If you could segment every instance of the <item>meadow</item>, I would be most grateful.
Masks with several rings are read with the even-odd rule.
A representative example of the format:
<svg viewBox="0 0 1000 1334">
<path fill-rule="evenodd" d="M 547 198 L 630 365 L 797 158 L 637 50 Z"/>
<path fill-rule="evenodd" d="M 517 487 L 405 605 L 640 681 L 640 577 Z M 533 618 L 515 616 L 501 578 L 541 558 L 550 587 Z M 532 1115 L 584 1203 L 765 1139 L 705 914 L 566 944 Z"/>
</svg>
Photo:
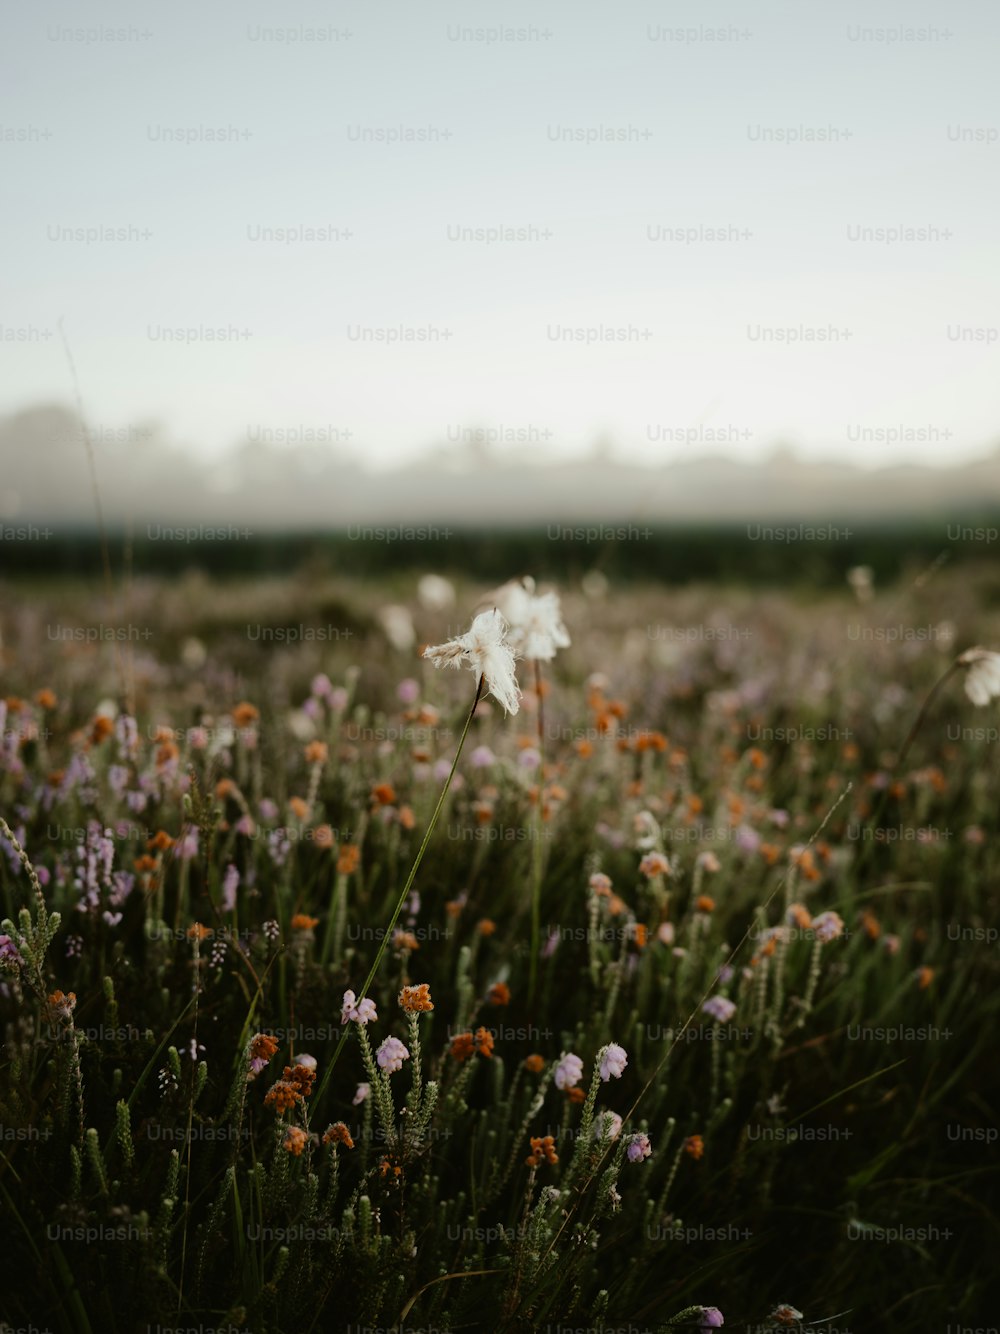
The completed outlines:
<svg viewBox="0 0 1000 1334">
<path fill-rule="evenodd" d="M 975 702 L 958 655 L 976 644 L 1000 651 L 1000 581 L 991 566 L 916 563 L 884 579 L 678 583 L 592 572 L 538 584 L 558 591 L 569 641 L 551 660 L 518 662 L 519 708 L 508 714 L 467 669 L 438 671 L 420 650 L 459 637 L 493 600 L 493 585 L 472 575 L 425 579 L 413 566 L 362 578 L 306 565 L 283 577 L 135 576 L 109 601 L 97 579 L 19 575 L 3 582 L 0 707 L 0 1021 L 0 1313 L 10 1326 L 71 1334 L 136 1331 L 630 1331 L 694 1329 L 941 1332 L 996 1326 L 998 941 L 996 827 L 1000 705 Z"/>
</svg>

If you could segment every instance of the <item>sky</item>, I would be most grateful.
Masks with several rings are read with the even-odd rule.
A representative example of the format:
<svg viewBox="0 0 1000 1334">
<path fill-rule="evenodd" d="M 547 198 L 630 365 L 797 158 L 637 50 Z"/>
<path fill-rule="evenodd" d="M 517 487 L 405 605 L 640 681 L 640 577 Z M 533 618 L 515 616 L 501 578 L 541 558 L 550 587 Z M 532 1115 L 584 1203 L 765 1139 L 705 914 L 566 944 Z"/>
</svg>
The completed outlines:
<svg viewBox="0 0 1000 1334">
<path fill-rule="evenodd" d="M 250 439 L 318 438 L 374 467 L 390 468 L 434 446 L 484 436 L 496 452 L 529 444 L 543 457 L 575 457 L 601 439 L 619 456 L 653 464 L 710 451 L 750 460 L 786 443 L 804 457 L 945 464 L 985 455 L 1000 441 L 1000 272 L 996 263 L 1000 189 L 1000 109 L 995 98 L 1000 9 L 987 0 L 939 4 L 749 0 L 487 3 L 321 0 L 63 4 L 41 1 L 4 12 L 0 77 L 0 241 L 5 259 L 0 318 L 0 414 L 74 398 L 61 320 L 91 427 L 122 432 L 155 420 L 168 438 L 212 459 Z"/>
</svg>

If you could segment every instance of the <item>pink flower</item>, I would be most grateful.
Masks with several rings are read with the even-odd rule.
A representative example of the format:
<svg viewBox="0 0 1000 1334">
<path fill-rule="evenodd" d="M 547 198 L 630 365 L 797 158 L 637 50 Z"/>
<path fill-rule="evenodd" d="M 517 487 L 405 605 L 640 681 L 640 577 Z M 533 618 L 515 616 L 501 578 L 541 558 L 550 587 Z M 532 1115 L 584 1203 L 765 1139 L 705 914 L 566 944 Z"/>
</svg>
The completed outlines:
<svg viewBox="0 0 1000 1334">
<path fill-rule="evenodd" d="M 626 1155 L 629 1161 L 634 1163 L 642 1161 L 652 1155 L 651 1143 L 648 1136 L 644 1133 L 639 1133 L 632 1136 L 627 1147 Z"/>
<path fill-rule="evenodd" d="M 602 1048 L 598 1056 L 600 1076 L 604 1082 L 608 1082 L 612 1077 L 617 1078 L 621 1077 L 628 1060 L 626 1052 L 620 1045 L 612 1043 Z"/>
<path fill-rule="evenodd" d="M 621 1131 L 623 1122 L 620 1115 L 611 1110 L 603 1110 L 596 1113 L 593 1126 L 593 1134 L 595 1138 L 600 1139 L 607 1135 L 613 1140 L 617 1138 Z"/>
<path fill-rule="evenodd" d="M 561 1090 L 569 1089 L 577 1085 L 582 1077 L 583 1071 L 583 1062 L 579 1056 L 573 1053 L 565 1053 L 561 1057 L 555 1069 L 554 1080 L 556 1087 Z"/>
<path fill-rule="evenodd" d="M 700 1328 L 705 1329 L 712 1329 L 721 1327 L 724 1323 L 724 1318 L 720 1310 L 715 1307 L 703 1307 L 700 1320 Z"/>
<path fill-rule="evenodd" d="M 370 1096 L 370 1085 L 366 1082 L 361 1082 L 358 1085 L 354 1096 L 352 1100 L 352 1105 L 357 1106 L 364 1102 Z"/>
<path fill-rule="evenodd" d="M 341 1023 L 345 1024 L 352 1021 L 364 1025 L 376 1019 L 377 1014 L 374 1002 L 367 998 L 358 1001 L 352 989 L 344 992 Z"/>
<path fill-rule="evenodd" d="M 398 1038 L 388 1036 L 376 1050 L 376 1058 L 380 1069 L 390 1074 L 394 1073 L 401 1069 L 403 1061 L 410 1058 L 410 1054 L 407 1048 Z"/>
</svg>

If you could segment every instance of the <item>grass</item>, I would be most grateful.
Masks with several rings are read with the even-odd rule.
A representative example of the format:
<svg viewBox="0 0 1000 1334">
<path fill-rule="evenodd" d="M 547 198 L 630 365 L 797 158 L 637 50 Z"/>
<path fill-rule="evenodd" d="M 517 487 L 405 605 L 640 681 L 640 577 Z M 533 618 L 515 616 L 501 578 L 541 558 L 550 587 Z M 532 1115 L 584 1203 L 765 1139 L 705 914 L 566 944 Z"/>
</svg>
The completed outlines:
<svg viewBox="0 0 1000 1334">
<path fill-rule="evenodd" d="M 998 1014 L 995 706 L 976 710 L 955 678 L 932 703 L 902 767 L 892 764 L 928 692 L 961 648 L 1000 645 L 991 576 L 944 569 L 925 582 L 900 581 L 861 606 L 849 593 L 642 585 L 564 587 L 564 616 L 574 643 L 545 670 L 541 748 L 535 677 L 524 667 L 518 716 L 481 702 L 411 890 L 402 894 L 453 762 L 476 685 L 471 673 L 435 673 L 415 650 L 464 629 L 486 588 L 460 584 L 453 609 L 427 611 L 401 576 L 388 591 L 338 575 L 270 581 L 136 580 L 119 608 L 66 582 L 8 585 L 2 616 L 5 696 L 0 811 L 41 881 L 38 893 L 10 838 L 0 843 L 0 902 L 11 941 L 0 981 L 0 1190 L 3 1200 L 0 1307 L 7 1322 L 69 1332 L 152 1328 L 530 1330 L 699 1328 L 699 1307 L 720 1307 L 728 1328 L 780 1329 L 779 1303 L 799 1309 L 804 1329 L 932 1330 L 988 1323 L 996 1244 L 997 1082 L 992 1054 Z M 414 619 L 414 646 L 394 648 L 379 625 L 382 602 L 403 602 Z M 410 1051 L 397 1073 L 381 1075 L 371 1055 L 391 1035 Z M 406 1014 L 396 999 L 403 985 L 428 983 L 434 1010 Z M 378 1008 L 368 1027 L 340 1021 L 347 988 Z M 579 1092 L 557 1087 L 556 1066 L 567 1051 L 583 1060 Z M 622 1077 L 600 1078 L 600 1053 L 612 1042 L 628 1052 Z M 257 1034 L 274 1035 L 275 1054 L 248 1080 Z M 818 943 L 813 919 L 838 913 L 843 933 Z M 315 1081 L 281 1072 L 303 1053 L 316 1059 Z M 534 884 L 538 883 L 542 951 L 531 952 Z M 736 1006 L 728 1020 L 701 1008 L 720 994 Z M 643 1133 L 653 1154 L 633 1163 L 626 1150 Z M 624 1120 L 616 1136 L 599 1134 L 607 1110 Z M 134 627 L 116 647 L 105 631 Z"/>
</svg>

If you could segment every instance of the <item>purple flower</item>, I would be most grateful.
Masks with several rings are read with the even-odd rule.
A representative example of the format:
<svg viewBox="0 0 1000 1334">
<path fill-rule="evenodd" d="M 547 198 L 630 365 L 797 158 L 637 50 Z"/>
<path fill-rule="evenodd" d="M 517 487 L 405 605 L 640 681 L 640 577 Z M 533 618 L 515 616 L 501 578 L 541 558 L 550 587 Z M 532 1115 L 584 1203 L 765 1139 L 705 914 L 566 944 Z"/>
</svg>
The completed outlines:
<svg viewBox="0 0 1000 1334">
<path fill-rule="evenodd" d="M 342 687 L 335 687 L 329 694 L 328 701 L 331 708 L 334 712 L 342 712 L 346 707 L 348 700 L 348 693 L 346 689 Z"/>
<path fill-rule="evenodd" d="M 651 1143 L 648 1136 L 644 1133 L 639 1133 L 632 1136 L 629 1142 L 626 1153 L 628 1160 L 634 1163 L 642 1161 L 652 1155 Z"/>
<path fill-rule="evenodd" d="M 268 821 L 275 819 L 278 814 L 278 806 L 272 799 L 264 798 L 258 802 L 258 810 L 261 820 Z"/>
<path fill-rule="evenodd" d="M 723 996 L 717 994 L 703 1003 L 702 1010 L 720 1023 L 727 1023 L 732 1017 L 736 1009 L 735 1003 Z"/>
<path fill-rule="evenodd" d="M 402 1068 L 403 1061 L 410 1058 L 410 1054 L 407 1048 L 398 1038 L 388 1036 L 376 1050 L 376 1058 L 380 1069 L 390 1074 L 396 1072 Z"/>
<path fill-rule="evenodd" d="M 719 1309 L 715 1307 L 703 1307 L 700 1322 L 700 1328 L 705 1329 L 712 1329 L 721 1327 L 724 1323 L 724 1319 L 723 1315 Z"/>
<path fill-rule="evenodd" d="M 541 761 L 541 756 L 538 750 L 532 747 L 529 747 L 522 750 L 518 758 L 518 764 L 520 768 L 531 769 L 537 768 Z"/>
<path fill-rule="evenodd" d="M 562 1055 L 556 1067 L 554 1075 L 554 1081 L 557 1088 L 563 1090 L 575 1087 L 583 1076 L 583 1062 L 579 1056 L 570 1052 Z"/>
<path fill-rule="evenodd" d="M 844 929 L 844 923 L 840 916 L 834 911 L 827 911 L 814 918 L 812 924 L 812 928 L 815 934 L 815 939 L 822 944 L 828 943 L 841 935 Z"/>
<path fill-rule="evenodd" d="M 471 752 L 470 759 L 471 765 L 476 768 L 483 768 L 492 765 L 495 761 L 495 756 L 492 750 L 488 746 L 482 745 L 477 747 Z"/>
<path fill-rule="evenodd" d="M 22 965 L 24 961 L 14 944 L 12 938 L 5 934 L 0 935 L 0 964 L 7 963 L 12 963 L 16 965 Z"/>
<path fill-rule="evenodd" d="M 311 695 L 317 698 L 328 698 L 332 690 L 332 685 L 328 676 L 324 673 L 319 673 L 312 678 L 310 689 Z"/>
<path fill-rule="evenodd" d="M 398 683 L 397 688 L 397 697 L 402 704 L 406 705 L 410 705 L 416 702 L 420 694 L 420 685 L 414 678 L 406 678 Z"/>
<path fill-rule="evenodd" d="M 240 874 L 236 866 L 230 863 L 224 873 L 222 883 L 222 902 L 224 911 L 231 912 L 235 909 L 237 892 L 240 881 Z"/>
<path fill-rule="evenodd" d="M 362 1082 L 357 1085 L 355 1094 L 352 1100 L 352 1105 L 357 1106 L 364 1102 L 370 1096 L 370 1084 L 366 1082 Z"/>
<path fill-rule="evenodd" d="M 612 1077 L 620 1079 L 628 1060 L 626 1052 L 620 1045 L 612 1043 L 603 1048 L 599 1054 L 599 1068 L 601 1079 L 607 1083 Z"/>
<path fill-rule="evenodd" d="M 748 852 L 752 852 L 756 851 L 760 844 L 761 840 L 759 834 L 749 826 L 745 825 L 741 825 L 737 830 L 735 836 L 735 841 L 738 847 L 743 851 Z"/>
</svg>

